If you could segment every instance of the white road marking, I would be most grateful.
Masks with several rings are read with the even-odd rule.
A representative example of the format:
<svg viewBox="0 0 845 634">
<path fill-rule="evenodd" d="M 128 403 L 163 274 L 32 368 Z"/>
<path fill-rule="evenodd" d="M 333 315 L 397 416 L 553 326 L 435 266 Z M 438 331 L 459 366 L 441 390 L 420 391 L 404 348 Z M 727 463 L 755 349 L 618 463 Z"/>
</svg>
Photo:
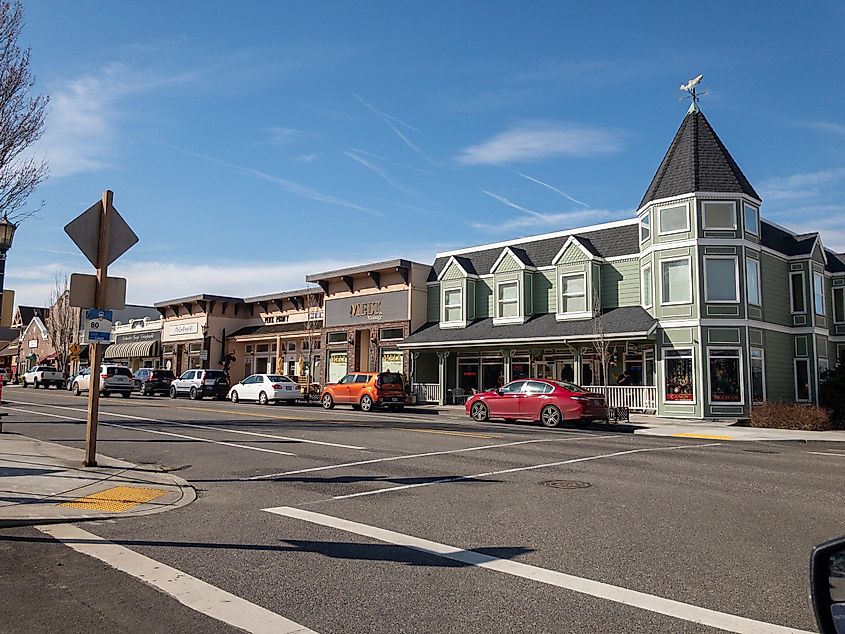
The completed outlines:
<svg viewBox="0 0 845 634">
<path fill-rule="evenodd" d="M 313 630 L 183 572 L 69 524 L 36 527 L 41 531 L 76 551 L 102 561 L 113 568 L 130 575 L 168 594 L 190 609 L 251 633 L 259 634 L 317 634 Z"/>
<path fill-rule="evenodd" d="M 442 455 L 461 453 L 498 448 L 534 443 L 554 442 L 572 440 L 603 439 L 616 437 L 616 435 L 587 435 L 581 436 L 531 440 L 512 442 L 458 449 L 396 456 L 330 465 L 295 470 L 251 477 L 246 480 L 260 480 L 298 474 L 346 468 L 362 465 Z"/>
<path fill-rule="evenodd" d="M 193 440 L 196 441 L 267 453 L 289 456 L 296 456 L 296 454 L 262 447 L 255 447 L 222 441 L 158 430 L 153 430 L 149 429 L 99 421 L 99 425 L 120 428 L 135 431 Z M 86 419 L 75 418 L 73 417 L 50 413 L 11 407 L 6 408 L 12 411 L 17 411 L 34 414 L 42 416 L 53 417 L 85 423 Z"/>
<path fill-rule="evenodd" d="M 740 634 L 812 634 L 805 631 L 772 624 L 709 609 L 589 579 L 510 560 L 503 559 L 408 535 L 335 517 L 291 507 L 264 508 L 263 511 L 355 534 L 379 541 L 413 549 L 463 563 L 550 585 L 680 619 Z"/>
<path fill-rule="evenodd" d="M 833 456 L 845 458 L 845 454 L 829 452 L 820 452 L 808 451 L 805 453 L 816 455 Z"/>
<path fill-rule="evenodd" d="M 237 434 L 310 444 L 329 446 L 348 449 L 365 450 L 365 447 L 291 437 L 240 430 L 229 429 L 221 427 L 149 418 L 100 410 L 112 416 L 134 420 L 192 428 L 198 428 Z M 87 412 L 87 409 L 62 406 L 38 403 L 10 401 L 10 403 L 33 406 L 45 407 L 80 412 Z"/>
<path fill-rule="evenodd" d="M 710 444 L 685 445 L 628 450 L 555 462 L 481 473 L 472 475 L 444 478 L 426 482 L 397 486 L 350 494 L 336 496 L 319 501 L 337 500 L 361 497 L 421 487 L 462 481 L 504 474 L 553 467 L 562 465 L 595 460 L 623 455 L 655 451 L 718 446 L 722 443 L 714 443 Z"/>
</svg>

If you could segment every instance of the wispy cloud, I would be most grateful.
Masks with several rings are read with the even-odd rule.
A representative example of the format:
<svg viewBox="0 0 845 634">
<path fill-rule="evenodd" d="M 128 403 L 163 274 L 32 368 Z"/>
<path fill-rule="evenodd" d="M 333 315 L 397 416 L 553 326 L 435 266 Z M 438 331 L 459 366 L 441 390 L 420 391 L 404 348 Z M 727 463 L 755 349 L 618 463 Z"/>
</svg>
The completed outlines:
<svg viewBox="0 0 845 634">
<path fill-rule="evenodd" d="M 289 145 L 301 143 L 307 140 L 313 136 L 308 133 L 298 129 L 287 127 L 271 127 L 264 130 L 268 137 L 262 143 L 273 145 Z"/>
<path fill-rule="evenodd" d="M 547 214 L 541 214 L 520 216 L 507 221 L 496 223 L 490 223 L 478 222 L 470 223 L 473 228 L 490 233 L 513 233 L 519 231 L 533 230 L 548 232 L 566 229 L 581 225 L 627 218 L 634 214 L 633 210 L 618 211 L 594 209 Z"/>
<path fill-rule="evenodd" d="M 780 201 L 807 198 L 819 195 L 825 186 L 830 186 L 845 180 L 845 167 L 838 167 L 809 172 L 797 173 L 789 176 L 772 178 L 762 183 L 761 188 L 764 201 Z"/>
<path fill-rule="evenodd" d="M 803 127 L 817 130 L 823 132 L 845 137 L 845 125 L 838 123 L 827 121 L 814 121 L 810 122 L 804 122 L 800 124 Z"/>
<path fill-rule="evenodd" d="M 279 177 L 274 176 L 253 168 L 239 165 L 211 156 L 192 151 L 167 143 L 161 144 L 183 154 L 218 164 L 231 169 L 247 173 L 280 186 L 287 192 L 296 196 L 350 209 L 361 211 L 380 217 L 385 217 L 384 213 L 362 205 L 328 194 L 324 193 L 305 185 Z"/>
<path fill-rule="evenodd" d="M 320 158 L 323 154 L 318 152 L 319 153 L 312 153 L 299 155 L 293 158 L 296 161 L 302 163 L 310 163 Z"/>
<path fill-rule="evenodd" d="M 482 190 L 483 193 L 508 206 L 523 212 L 541 218 L 545 216 L 542 213 L 529 209 L 511 201 L 503 196 L 491 192 L 486 190 Z"/>
<path fill-rule="evenodd" d="M 517 172 L 519 176 L 551 190 L 559 194 L 570 201 L 590 209 L 590 205 L 574 198 L 565 192 L 554 186 L 520 172 Z"/>
<path fill-rule="evenodd" d="M 387 164 L 397 167 L 411 170 L 428 175 L 434 175 L 431 171 L 414 166 L 389 159 L 381 155 L 377 154 L 357 148 L 352 147 L 350 150 L 358 154 L 374 158 Z"/>
<path fill-rule="evenodd" d="M 378 109 L 356 94 L 352 92 L 352 96 L 365 107 L 381 118 L 384 123 L 411 149 L 424 159 L 429 162 L 436 165 L 437 163 L 431 159 L 415 144 L 409 139 L 407 135 L 400 130 L 398 126 L 402 126 L 411 131 L 418 132 L 420 131 L 412 125 L 401 120 Z"/>
<path fill-rule="evenodd" d="M 363 166 L 378 176 L 394 188 L 403 193 L 408 194 L 414 194 L 414 190 L 409 189 L 401 185 L 397 182 L 388 174 L 386 170 L 364 157 L 349 149 L 343 153 L 349 158 Z"/>
<path fill-rule="evenodd" d="M 556 157 L 589 157 L 615 153 L 623 148 L 625 134 L 617 130 L 583 124 L 549 121 L 534 121 L 520 124 L 496 135 L 487 141 L 464 149 L 457 156 L 458 162 L 467 165 L 498 165 L 531 162 Z"/>
</svg>

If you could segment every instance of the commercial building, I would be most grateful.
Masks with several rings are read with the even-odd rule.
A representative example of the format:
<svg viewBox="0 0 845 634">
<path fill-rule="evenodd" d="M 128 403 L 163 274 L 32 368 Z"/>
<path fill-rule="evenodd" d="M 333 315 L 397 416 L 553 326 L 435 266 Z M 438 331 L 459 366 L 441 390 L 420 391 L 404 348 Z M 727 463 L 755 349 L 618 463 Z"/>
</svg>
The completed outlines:
<svg viewBox="0 0 845 634">
<path fill-rule="evenodd" d="M 769 399 L 817 403 L 820 374 L 845 352 L 845 255 L 826 250 L 818 233 L 796 234 L 760 217 L 762 201 L 696 104 L 686 115 L 637 209 L 636 218 L 437 254 L 428 282 L 427 322 L 398 345 L 415 356 L 415 379 L 424 398 L 440 402 L 459 401 L 472 392 L 530 375 L 575 381 L 607 394 L 609 403 L 670 417 L 714 418 L 747 416 L 753 403 Z"/>
<path fill-rule="evenodd" d="M 395 259 L 360 266 L 308 275 L 305 280 L 320 286 L 325 293 L 322 347 L 325 353 L 325 362 L 319 376 L 322 383 L 337 381 L 350 371 L 390 371 L 411 375 L 410 355 L 400 349 L 400 345 L 410 334 L 426 322 L 427 281 L 431 266 L 402 259 Z"/>
<path fill-rule="evenodd" d="M 130 319 L 128 323 L 115 323 L 113 330 L 112 343 L 105 349 L 103 357 L 105 362 L 125 364 L 134 371 L 140 368 L 162 368 L 162 352 L 161 341 L 164 323 L 164 318 L 155 311 L 155 318 L 148 316 L 136 319 Z"/>
</svg>

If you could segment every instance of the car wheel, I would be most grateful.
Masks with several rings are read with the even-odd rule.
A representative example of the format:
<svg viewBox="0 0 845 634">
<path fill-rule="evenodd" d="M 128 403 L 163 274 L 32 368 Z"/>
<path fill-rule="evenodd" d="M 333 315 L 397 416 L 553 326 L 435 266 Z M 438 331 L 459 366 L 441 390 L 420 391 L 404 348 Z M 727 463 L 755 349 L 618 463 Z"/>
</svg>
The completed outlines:
<svg viewBox="0 0 845 634">
<path fill-rule="evenodd" d="M 561 412 L 556 406 L 548 405 L 541 410 L 541 421 L 544 426 L 552 428 L 559 426 L 563 419 Z"/>
<path fill-rule="evenodd" d="M 196 388 L 197 387 L 191 387 L 189 393 L 189 398 L 192 400 L 197 400 L 201 397 L 200 396 Z"/>
<path fill-rule="evenodd" d="M 22 380 L 22 388 L 27 388 L 27 384 L 25 380 Z"/>
<path fill-rule="evenodd" d="M 360 404 L 360 409 L 365 412 L 368 412 L 372 410 L 374 404 L 372 398 L 368 395 L 365 394 L 361 399 Z"/>
<path fill-rule="evenodd" d="M 171 386 L 169 393 L 171 399 L 173 399 L 177 398 L 177 391 L 175 387 L 176 386 L 172 387 Z"/>
<path fill-rule="evenodd" d="M 37 391 L 37 389 L 42 386 L 41 385 L 37 378 L 36 380 L 35 378 L 34 387 Z"/>
<path fill-rule="evenodd" d="M 121 392 L 121 396 L 124 398 L 130 398 L 131 396 L 131 392 L 127 391 L 123 392 Z"/>
<path fill-rule="evenodd" d="M 472 405 L 470 412 L 471 418 L 478 422 L 484 422 L 489 420 L 489 411 L 487 407 L 483 402 L 477 402 Z"/>
<path fill-rule="evenodd" d="M 78 383 L 74 382 L 72 386 L 72 394 L 75 396 L 79 396 L 81 392 Z"/>
<path fill-rule="evenodd" d="M 329 410 L 334 408 L 334 402 L 332 396 L 329 394 L 324 394 L 321 400 L 322 405 L 325 409 Z"/>
<path fill-rule="evenodd" d="M 267 405 L 269 402 L 268 398 L 266 393 L 262 391 L 259 395 L 258 402 L 261 405 Z"/>
<path fill-rule="evenodd" d="M 239 401 L 239 397 L 237 391 L 233 390 L 230 395 L 230 399 L 232 403 L 238 403 Z"/>
</svg>

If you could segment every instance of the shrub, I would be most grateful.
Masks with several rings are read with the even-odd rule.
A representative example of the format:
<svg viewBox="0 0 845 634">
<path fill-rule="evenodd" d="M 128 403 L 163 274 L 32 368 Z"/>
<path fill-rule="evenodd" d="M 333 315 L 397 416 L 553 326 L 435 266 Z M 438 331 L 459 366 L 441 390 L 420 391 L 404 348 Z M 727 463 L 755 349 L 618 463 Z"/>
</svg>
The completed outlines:
<svg viewBox="0 0 845 634">
<path fill-rule="evenodd" d="M 832 429 L 829 410 L 814 405 L 776 402 L 767 402 L 753 407 L 751 413 L 751 427 L 764 428 L 789 429 L 809 431 L 823 431 Z"/>
</svg>

